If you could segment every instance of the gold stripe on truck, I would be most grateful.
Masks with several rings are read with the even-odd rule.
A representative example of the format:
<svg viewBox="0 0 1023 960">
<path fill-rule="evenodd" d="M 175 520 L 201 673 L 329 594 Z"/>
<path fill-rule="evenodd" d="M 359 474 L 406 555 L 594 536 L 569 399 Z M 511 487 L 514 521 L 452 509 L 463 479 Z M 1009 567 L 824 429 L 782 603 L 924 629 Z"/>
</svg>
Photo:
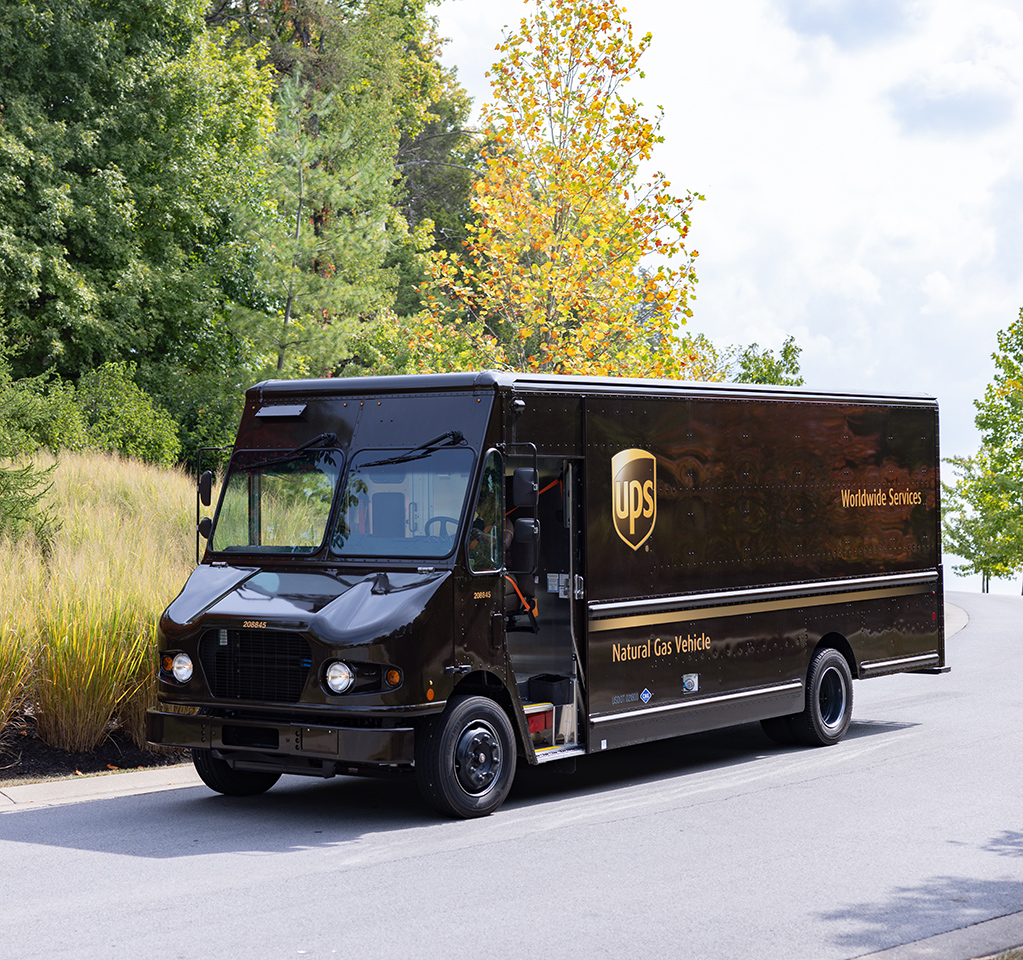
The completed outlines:
<svg viewBox="0 0 1023 960">
<path fill-rule="evenodd" d="M 588 628 L 591 633 L 659 625 L 669 623 L 710 619 L 784 610 L 899 597 L 934 592 L 934 584 L 920 583 L 885 588 L 737 603 L 718 606 L 676 609 L 671 611 L 629 616 L 615 617 L 589 621 Z"/>
</svg>

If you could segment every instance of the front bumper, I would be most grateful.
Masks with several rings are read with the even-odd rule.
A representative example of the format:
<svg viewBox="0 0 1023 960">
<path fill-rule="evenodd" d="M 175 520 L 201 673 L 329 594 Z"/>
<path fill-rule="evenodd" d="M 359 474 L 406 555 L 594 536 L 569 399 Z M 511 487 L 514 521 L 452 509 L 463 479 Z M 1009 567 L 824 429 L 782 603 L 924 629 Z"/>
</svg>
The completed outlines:
<svg viewBox="0 0 1023 960">
<path fill-rule="evenodd" d="M 186 748 L 213 749 L 226 758 L 258 757 L 261 767 L 272 766 L 278 757 L 280 768 L 302 773 L 302 766 L 289 761 L 323 761 L 346 765 L 382 767 L 412 764 L 414 757 L 414 727 L 371 728 L 283 723 L 272 721 L 165 713 L 151 708 L 147 714 L 147 740 L 153 744 Z"/>
</svg>

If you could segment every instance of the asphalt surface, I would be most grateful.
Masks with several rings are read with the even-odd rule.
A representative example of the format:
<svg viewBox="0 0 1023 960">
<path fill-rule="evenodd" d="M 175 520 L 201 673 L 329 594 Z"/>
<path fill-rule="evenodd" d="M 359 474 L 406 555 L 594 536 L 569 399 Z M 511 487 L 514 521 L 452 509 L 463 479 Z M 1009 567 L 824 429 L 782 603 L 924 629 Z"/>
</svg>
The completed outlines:
<svg viewBox="0 0 1023 960">
<path fill-rule="evenodd" d="M 240 802 L 214 796 L 202 786 L 190 765 L 0 788 L 0 958 L 137 956 L 151 937 L 150 957 L 409 956 L 510 956 L 535 950 L 570 956 L 660 955 L 733 958 L 859 957 L 874 960 L 975 960 L 1023 944 L 1023 804 L 998 796 L 1003 782 L 1014 791 L 1020 782 L 1018 669 L 1023 651 L 1012 625 L 1023 618 L 1023 599 L 955 594 L 945 616 L 949 638 L 968 627 L 965 610 L 976 609 L 975 622 L 947 647 L 957 687 L 941 687 L 946 678 L 890 678 L 856 685 L 858 732 L 848 750 L 766 752 L 753 729 L 682 739 L 694 759 L 647 775 L 645 747 L 622 752 L 626 776 L 598 768 L 565 789 L 527 782 L 494 817 L 471 823 L 436 823 L 401 793 L 415 787 L 340 778 L 325 785 L 292 778 L 264 797 Z M 873 848 L 863 862 L 887 863 L 868 887 L 889 889 L 886 902 L 863 902 L 863 880 L 836 883 L 817 865 L 793 866 L 784 850 L 808 839 L 818 859 L 840 840 L 825 826 L 803 826 L 806 837 L 784 837 L 786 809 L 815 802 L 819 783 L 839 780 L 849 797 L 850 813 L 864 804 L 890 803 L 893 830 L 861 828 L 842 840 Z M 949 745 L 949 777 L 926 782 L 917 771 L 933 769 L 937 728 L 920 703 L 931 701 L 962 719 L 948 729 L 978 730 L 981 738 Z M 980 710 L 990 683 L 1004 684 L 1016 713 L 1006 716 L 1005 739 L 985 730 Z M 925 819 L 934 813 L 933 850 L 918 838 L 913 864 L 895 843 L 913 821 L 914 802 Z M 778 898 L 803 871 L 822 889 L 807 890 L 807 908 Z M 356 813 L 351 830 L 327 840 L 343 810 L 336 805 L 341 781 Z M 734 849 L 715 827 L 700 828 L 718 806 L 733 821 Z M 884 739 L 911 746 L 903 772 L 878 749 Z M 223 941 L 183 935 L 179 925 L 199 931 L 223 927 Z M 593 897 L 574 894 L 600 860 Z M 985 752 L 993 739 L 1004 744 L 1000 771 Z M 758 831 L 738 818 L 745 811 L 774 823 Z M 855 870 L 856 851 L 835 857 L 836 868 Z M 956 772 L 982 788 L 957 795 Z M 510 950 L 509 926 L 522 930 L 521 950 Z M 649 862 L 650 890 L 635 889 L 646 873 L 637 863 Z M 742 862 L 742 852 L 778 863 Z M 684 845 L 665 859 L 664 846 L 679 841 Z M 64 910 L 52 909 L 62 890 L 68 899 Z M 688 860 L 702 878 L 694 890 Z M 954 874 L 948 853 L 962 852 Z M 490 881 L 494 855 L 503 867 Z M 695 926 L 679 901 L 689 899 Z M 897 944 L 870 953 L 870 943 Z"/>
</svg>

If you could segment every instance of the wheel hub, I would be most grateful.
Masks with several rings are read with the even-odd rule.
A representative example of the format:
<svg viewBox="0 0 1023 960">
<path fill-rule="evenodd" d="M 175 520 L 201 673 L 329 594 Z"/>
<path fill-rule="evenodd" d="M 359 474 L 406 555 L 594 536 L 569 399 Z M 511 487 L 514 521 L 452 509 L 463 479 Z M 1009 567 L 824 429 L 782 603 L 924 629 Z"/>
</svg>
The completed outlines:
<svg viewBox="0 0 1023 960">
<path fill-rule="evenodd" d="M 830 667 L 822 676 L 819 688 L 819 705 L 821 718 L 824 724 L 830 728 L 837 726 L 841 721 L 846 709 L 846 696 L 845 685 L 838 670 Z"/>
<path fill-rule="evenodd" d="M 499 776 L 502 767 L 503 759 L 500 742 L 496 730 L 484 721 L 476 721 L 466 726 L 458 738 L 455 754 L 455 765 L 458 782 L 467 793 L 478 796 L 490 789 Z"/>
</svg>

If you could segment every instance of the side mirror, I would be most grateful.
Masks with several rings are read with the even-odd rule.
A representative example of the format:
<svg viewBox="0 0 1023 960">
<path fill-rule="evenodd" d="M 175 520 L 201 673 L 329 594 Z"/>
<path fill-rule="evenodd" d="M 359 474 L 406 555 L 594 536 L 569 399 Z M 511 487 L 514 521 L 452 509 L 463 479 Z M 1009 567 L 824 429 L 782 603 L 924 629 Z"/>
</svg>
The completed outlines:
<svg viewBox="0 0 1023 960">
<path fill-rule="evenodd" d="M 523 508 L 532 508 L 535 504 L 538 491 L 538 476 L 536 470 L 529 468 L 519 468 L 513 471 L 512 486 L 512 499 L 514 507 Z"/>
<path fill-rule="evenodd" d="M 211 471 L 206 470 L 200 476 L 198 482 L 198 496 L 203 506 L 208 507 L 211 505 L 213 476 Z"/>
<path fill-rule="evenodd" d="M 509 559 L 508 568 L 514 572 L 525 573 L 533 573 L 536 569 L 540 535 L 539 522 L 532 518 L 517 518 L 514 523 L 514 531 L 512 544 L 509 553 Z"/>
<path fill-rule="evenodd" d="M 204 539 L 208 540 L 211 533 L 213 524 L 211 518 L 207 517 L 203 517 L 199 522 L 197 526 L 197 531 Z"/>
</svg>

